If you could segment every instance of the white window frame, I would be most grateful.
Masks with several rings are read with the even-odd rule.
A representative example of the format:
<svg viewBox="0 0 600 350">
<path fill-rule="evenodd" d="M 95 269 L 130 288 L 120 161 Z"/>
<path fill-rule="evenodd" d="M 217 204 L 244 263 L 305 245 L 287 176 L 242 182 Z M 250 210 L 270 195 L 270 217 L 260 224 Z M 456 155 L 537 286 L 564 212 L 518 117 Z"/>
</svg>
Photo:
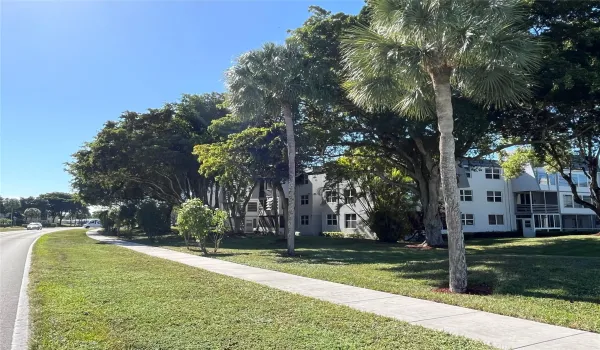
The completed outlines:
<svg viewBox="0 0 600 350">
<path fill-rule="evenodd" d="M 326 219 L 327 226 L 337 226 L 338 224 L 338 219 L 336 214 L 327 214 Z"/>
<path fill-rule="evenodd" d="M 504 224 L 504 215 L 502 214 L 489 214 L 488 217 L 488 224 L 494 226 L 503 226 Z M 499 217 L 501 222 L 500 224 L 499 222 Z M 493 217 L 493 221 L 492 219 Z"/>
<path fill-rule="evenodd" d="M 564 194 L 563 197 L 563 207 L 566 208 L 574 208 L 574 199 L 572 194 Z"/>
<path fill-rule="evenodd" d="M 467 178 L 471 178 L 471 170 L 469 166 L 466 166 L 463 168 L 465 172 Z"/>
<path fill-rule="evenodd" d="M 459 190 L 460 194 L 460 201 L 467 202 L 472 202 L 473 200 L 473 191 L 471 190 L 465 190 L 461 189 Z"/>
<path fill-rule="evenodd" d="M 502 191 L 486 191 L 486 194 L 487 202 L 497 203 L 501 203 L 503 200 L 502 195 Z"/>
<path fill-rule="evenodd" d="M 345 214 L 345 228 L 350 229 L 356 229 L 357 227 L 357 214 Z"/>
<path fill-rule="evenodd" d="M 461 214 L 461 222 L 463 226 L 473 226 L 474 224 L 474 214 L 468 214 L 464 213 L 466 214 Z"/>
<path fill-rule="evenodd" d="M 258 202 L 248 202 L 247 207 L 246 213 L 247 212 L 258 212 Z M 256 210 L 251 210 L 250 208 L 251 204 L 256 206 Z"/>
<path fill-rule="evenodd" d="M 307 174 L 303 174 L 302 177 L 302 182 L 300 182 L 304 185 L 310 184 L 309 183 L 309 179 Z"/>
<path fill-rule="evenodd" d="M 300 225 L 303 226 L 308 226 L 310 223 L 309 215 L 301 215 L 300 218 Z"/>
<path fill-rule="evenodd" d="M 309 195 L 307 194 L 305 195 L 301 195 L 300 198 L 300 205 L 308 205 L 309 203 Z"/>
<path fill-rule="evenodd" d="M 485 169 L 485 175 L 486 179 L 500 179 L 501 177 L 501 170 L 500 168 L 492 167 L 488 167 L 486 168 Z"/>
<path fill-rule="evenodd" d="M 356 189 L 352 188 L 351 188 L 344 190 L 344 199 L 346 204 L 355 204 L 356 202 L 357 193 Z"/>
<path fill-rule="evenodd" d="M 324 194 L 325 194 L 325 198 L 327 203 L 338 203 L 339 199 L 339 197 L 337 191 L 338 190 L 326 190 Z"/>
<path fill-rule="evenodd" d="M 560 229 L 561 227 L 561 215 L 559 214 L 535 214 L 533 215 L 534 219 L 534 228 L 545 229 Z M 551 220 L 550 221 L 549 217 L 552 217 L 552 221 L 553 225 L 551 226 L 549 225 Z M 536 217 L 538 220 L 537 224 L 536 222 Z"/>
</svg>

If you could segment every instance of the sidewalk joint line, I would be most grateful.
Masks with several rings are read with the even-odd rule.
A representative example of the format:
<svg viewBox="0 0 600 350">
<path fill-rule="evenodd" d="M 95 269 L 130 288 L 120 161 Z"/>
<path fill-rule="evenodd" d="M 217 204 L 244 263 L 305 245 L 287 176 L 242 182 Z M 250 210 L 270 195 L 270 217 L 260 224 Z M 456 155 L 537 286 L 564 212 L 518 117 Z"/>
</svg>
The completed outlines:
<svg viewBox="0 0 600 350">
<path fill-rule="evenodd" d="M 459 314 L 452 315 L 442 316 L 431 318 L 418 320 L 410 321 L 411 322 L 420 322 L 438 319 L 444 318 L 448 318 L 452 317 L 461 316 L 469 314 L 478 313 L 482 311 L 476 310 L 473 311 Z"/>
<path fill-rule="evenodd" d="M 558 340 L 562 339 L 579 335 L 587 333 L 589 333 L 585 331 L 581 331 L 581 332 L 574 334 L 556 338 L 548 340 L 538 342 L 521 346 L 513 349 L 513 350 L 525 348 L 535 345 L 541 344 Z"/>
</svg>

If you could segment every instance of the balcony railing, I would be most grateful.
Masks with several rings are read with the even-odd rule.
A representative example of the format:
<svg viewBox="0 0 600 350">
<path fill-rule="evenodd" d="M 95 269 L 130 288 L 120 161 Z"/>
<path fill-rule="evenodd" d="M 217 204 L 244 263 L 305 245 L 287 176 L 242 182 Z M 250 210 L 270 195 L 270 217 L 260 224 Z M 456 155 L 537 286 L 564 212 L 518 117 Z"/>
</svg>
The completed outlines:
<svg viewBox="0 0 600 350">
<path fill-rule="evenodd" d="M 559 213 L 559 206 L 556 204 L 516 204 L 516 212 L 519 214 L 542 213 Z"/>
</svg>

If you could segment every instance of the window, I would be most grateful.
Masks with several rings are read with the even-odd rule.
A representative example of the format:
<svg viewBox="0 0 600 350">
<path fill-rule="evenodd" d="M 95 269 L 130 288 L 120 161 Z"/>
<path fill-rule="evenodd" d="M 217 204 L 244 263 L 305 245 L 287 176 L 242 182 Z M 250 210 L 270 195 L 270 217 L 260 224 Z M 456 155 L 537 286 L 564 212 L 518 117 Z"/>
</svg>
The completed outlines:
<svg viewBox="0 0 600 350">
<path fill-rule="evenodd" d="M 573 195 L 569 194 L 565 194 L 564 196 L 563 194 L 564 203 L 564 207 L 567 208 L 584 208 L 584 206 L 580 204 L 574 202 L 574 200 Z M 584 196 L 581 196 L 581 199 L 586 202 L 591 203 L 591 197 L 589 196 Z"/>
<path fill-rule="evenodd" d="M 574 184 L 578 187 L 582 187 L 585 188 L 589 186 L 588 182 L 588 178 L 583 174 L 573 174 L 572 176 L 572 180 Z"/>
<path fill-rule="evenodd" d="M 309 183 L 309 179 L 307 174 L 303 174 L 302 176 L 301 183 L 305 185 Z"/>
<path fill-rule="evenodd" d="M 472 190 L 460 190 L 460 201 L 472 201 L 473 199 L 473 197 Z"/>
<path fill-rule="evenodd" d="M 583 201 L 589 203 L 591 203 L 591 196 L 589 196 L 583 195 L 585 196 L 580 196 Z M 574 203 L 576 209 L 577 208 L 585 208 L 584 206 L 580 204 Z"/>
<path fill-rule="evenodd" d="M 560 228 L 560 215 L 556 214 L 535 214 L 534 217 L 534 228 L 551 229 L 556 229 Z"/>
<path fill-rule="evenodd" d="M 561 176 L 559 176 L 558 179 L 558 185 L 561 186 L 565 187 L 569 187 L 569 185 L 567 181 Z"/>
<path fill-rule="evenodd" d="M 308 205 L 309 203 L 309 196 L 308 194 L 306 195 L 301 195 L 301 203 L 299 204 L 304 205 Z"/>
<path fill-rule="evenodd" d="M 353 229 L 357 228 L 357 215 L 355 214 L 346 214 L 345 217 L 345 227 L 348 228 Z"/>
<path fill-rule="evenodd" d="M 348 204 L 354 204 L 356 201 L 356 190 L 354 189 L 347 189 L 344 191 L 344 195 L 345 203 Z"/>
<path fill-rule="evenodd" d="M 564 194 L 566 195 L 563 195 L 563 199 L 564 205 L 562 205 L 566 208 L 573 208 L 574 206 L 573 196 L 568 194 Z"/>
<path fill-rule="evenodd" d="M 327 214 L 327 225 L 330 226 L 337 226 L 338 224 L 337 215 L 333 214 Z"/>
<path fill-rule="evenodd" d="M 258 203 L 256 202 L 249 202 L 247 205 L 247 212 L 257 212 L 258 210 Z"/>
<path fill-rule="evenodd" d="M 300 220 L 301 222 L 299 223 L 303 226 L 305 226 L 309 225 L 309 216 L 307 215 L 301 215 Z"/>
<path fill-rule="evenodd" d="M 487 191 L 487 201 L 490 202 L 502 202 L 502 192 L 500 191 Z"/>
<path fill-rule="evenodd" d="M 536 173 L 536 177 L 539 185 L 548 185 L 548 179 L 547 175 L 545 171 L 537 171 Z"/>
<path fill-rule="evenodd" d="M 258 221 L 255 217 L 252 221 L 252 226 L 254 229 L 258 228 Z"/>
<path fill-rule="evenodd" d="M 467 178 L 471 178 L 471 171 L 470 167 L 466 166 L 464 168 L 465 173 Z"/>
<path fill-rule="evenodd" d="M 461 218 L 462 224 L 463 226 L 468 225 L 474 225 L 474 215 L 472 214 L 461 214 Z"/>
<path fill-rule="evenodd" d="M 485 177 L 488 179 L 500 179 L 500 175 L 501 171 L 500 168 L 485 168 Z"/>
<path fill-rule="evenodd" d="M 503 215 L 497 215 L 493 214 L 495 215 L 489 215 L 488 217 L 489 221 L 489 225 L 504 225 L 504 222 Z"/>
<path fill-rule="evenodd" d="M 549 184 L 552 186 L 556 186 L 557 182 L 557 174 L 548 174 Z"/>
<path fill-rule="evenodd" d="M 337 203 L 338 201 L 338 195 L 337 191 L 333 190 L 329 190 L 325 191 L 325 197 L 327 202 L 330 203 Z"/>
</svg>

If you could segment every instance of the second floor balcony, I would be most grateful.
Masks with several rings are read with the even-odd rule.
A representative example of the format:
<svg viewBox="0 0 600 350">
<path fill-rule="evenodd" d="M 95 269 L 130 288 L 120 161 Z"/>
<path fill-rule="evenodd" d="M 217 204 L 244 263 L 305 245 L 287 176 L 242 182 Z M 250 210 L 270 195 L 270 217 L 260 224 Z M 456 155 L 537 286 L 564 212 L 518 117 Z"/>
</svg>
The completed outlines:
<svg viewBox="0 0 600 350">
<path fill-rule="evenodd" d="M 559 213 L 559 209 L 558 194 L 555 192 L 524 192 L 516 194 L 516 214 L 550 213 L 548 214 Z"/>
</svg>

